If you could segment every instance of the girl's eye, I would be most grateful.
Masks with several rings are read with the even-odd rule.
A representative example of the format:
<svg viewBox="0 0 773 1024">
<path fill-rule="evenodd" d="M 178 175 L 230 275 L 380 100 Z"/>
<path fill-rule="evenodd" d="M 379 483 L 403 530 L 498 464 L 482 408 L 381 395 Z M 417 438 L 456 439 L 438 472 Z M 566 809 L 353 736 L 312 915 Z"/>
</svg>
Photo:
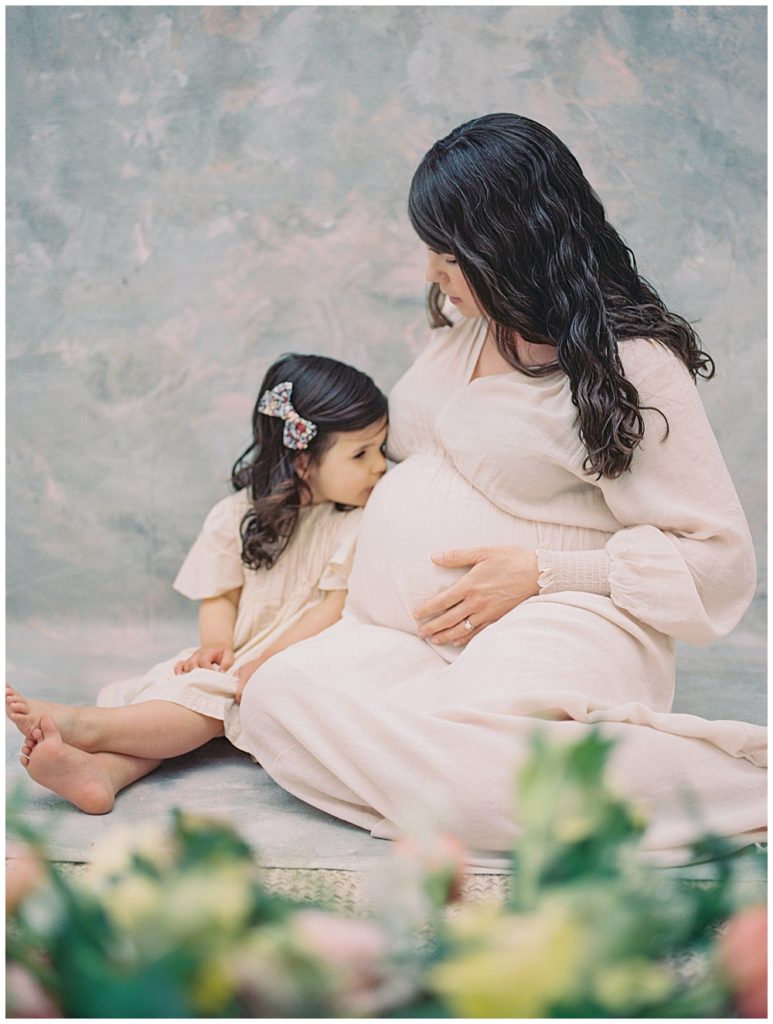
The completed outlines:
<svg viewBox="0 0 773 1024">
<path fill-rule="evenodd" d="M 360 459 L 364 456 L 365 452 L 361 451 L 359 452 L 352 457 L 356 459 Z"/>
<path fill-rule="evenodd" d="M 451 257 L 445 259 L 445 263 L 449 265 L 457 265 L 457 260 Z"/>
</svg>

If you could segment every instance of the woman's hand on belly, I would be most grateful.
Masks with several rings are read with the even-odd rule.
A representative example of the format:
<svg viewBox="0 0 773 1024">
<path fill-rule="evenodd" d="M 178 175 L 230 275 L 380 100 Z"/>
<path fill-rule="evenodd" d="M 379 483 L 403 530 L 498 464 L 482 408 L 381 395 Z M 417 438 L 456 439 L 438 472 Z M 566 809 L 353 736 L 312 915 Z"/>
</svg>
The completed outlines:
<svg viewBox="0 0 773 1024">
<path fill-rule="evenodd" d="M 425 620 L 419 630 L 419 635 L 433 643 L 462 646 L 487 626 L 496 621 L 526 599 L 539 593 L 537 552 L 514 546 L 506 546 L 442 552 L 432 556 L 432 561 L 438 565 L 451 568 L 473 566 L 460 580 L 414 610 L 416 620 Z"/>
</svg>

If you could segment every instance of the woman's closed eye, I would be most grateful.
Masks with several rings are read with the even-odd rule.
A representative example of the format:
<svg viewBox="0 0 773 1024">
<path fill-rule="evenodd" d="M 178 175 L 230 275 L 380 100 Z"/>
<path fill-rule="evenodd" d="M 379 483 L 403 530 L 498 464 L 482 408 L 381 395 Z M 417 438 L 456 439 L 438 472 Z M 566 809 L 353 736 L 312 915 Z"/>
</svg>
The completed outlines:
<svg viewBox="0 0 773 1024">
<path fill-rule="evenodd" d="M 441 257 L 446 264 L 451 265 L 457 265 L 457 260 L 452 254 L 448 253 L 440 253 L 430 248 L 429 252 L 436 256 Z"/>
</svg>

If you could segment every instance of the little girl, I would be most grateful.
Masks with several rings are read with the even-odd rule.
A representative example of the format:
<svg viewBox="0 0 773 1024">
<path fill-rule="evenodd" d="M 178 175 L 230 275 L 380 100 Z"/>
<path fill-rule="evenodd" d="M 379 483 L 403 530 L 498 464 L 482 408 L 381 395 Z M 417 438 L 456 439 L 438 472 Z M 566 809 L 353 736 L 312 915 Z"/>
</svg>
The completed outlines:
<svg viewBox="0 0 773 1024">
<path fill-rule="evenodd" d="M 251 675 L 267 659 L 292 644 L 316 634 L 336 622 L 342 612 L 360 512 L 386 468 L 387 400 L 368 376 L 347 365 L 326 357 L 287 355 L 268 369 L 253 415 L 253 442 L 232 468 L 234 492 L 213 506 L 174 583 L 176 590 L 200 602 L 200 645 L 154 667 L 143 677 L 109 685 L 100 692 L 95 709 L 26 699 L 11 687 L 6 688 L 7 714 L 25 736 L 21 762 L 32 778 L 90 814 L 108 813 L 119 791 L 155 769 L 162 759 L 179 756 L 222 734 L 241 749 L 238 703 Z"/>
</svg>

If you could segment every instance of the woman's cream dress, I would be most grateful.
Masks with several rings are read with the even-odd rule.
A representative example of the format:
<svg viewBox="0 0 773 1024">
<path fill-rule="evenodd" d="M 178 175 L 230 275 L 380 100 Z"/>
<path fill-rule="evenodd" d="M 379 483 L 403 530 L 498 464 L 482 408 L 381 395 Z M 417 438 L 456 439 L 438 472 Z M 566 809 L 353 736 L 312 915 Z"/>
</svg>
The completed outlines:
<svg viewBox="0 0 773 1024">
<path fill-rule="evenodd" d="M 536 728 L 561 741 L 579 738 L 593 722 L 618 741 L 612 761 L 613 778 L 649 813 L 648 847 L 665 859 L 678 860 L 683 847 L 706 828 L 730 835 L 758 831 L 765 823 L 764 728 L 739 722 L 713 722 L 671 711 L 675 680 L 675 638 L 700 645 L 731 632 L 748 606 L 756 586 L 753 548 L 744 515 L 690 374 L 678 358 L 655 341 L 630 339 L 619 344 L 626 375 L 639 389 L 641 404 L 657 406 L 667 416 L 670 434 L 658 412 L 645 411 L 646 435 L 629 471 L 616 480 L 586 476 L 568 380 L 561 372 L 534 379 L 516 371 L 471 380 L 484 339 L 483 321 L 465 320 L 432 333 L 430 344 L 390 394 L 390 456 L 399 462 L 379 484 L 363 513 L 343 620 L 270 660 L 254 675 L 241 703 L 242 739 L 272 778 L 302 800 L 388 839 L 430 816 L 436 824 L 456 830 L 478 851 L 506 851 L 519 831 L 513 781 Z M 464 573 L 432 564 L 433 551 L 513 544 L 539 551 L 541 592 L 483 630 L 466 648 L 438 648 L 418 638 L 412 610 Z"/>
<path fill-rule="evenodd" d="M 173 673 L 176 662 L 188 659 L 197 647 L 188 648 L 150 669 L 144 676 L 113 683 L 103 688 L 98 697 L 98 706 L 118 706 L 150 700 L 168 700 L 224 722 L 225 735 L 235 746 L 249 750 L 241 736 L 241 722 L 233 696 L 237 683 L 235 672 L 243 664 L 254 659 L 305 612 L 322 600 L 325 591 L 346 589 L 361 511 L 339 512 L 330 502 L 301 509 L 293 536 L 272 569 L 251 570 L 242 563 L 240 524 L 250 505 L 245 489 L 220 500 L 212 509 L 173 583 L 176 590 L 194 600 L 216 597 L 236 588 L 241 588 L 234 634 L 235 663 L 228 672 L 199 668 L 178 676 Z"/>
</svg>

